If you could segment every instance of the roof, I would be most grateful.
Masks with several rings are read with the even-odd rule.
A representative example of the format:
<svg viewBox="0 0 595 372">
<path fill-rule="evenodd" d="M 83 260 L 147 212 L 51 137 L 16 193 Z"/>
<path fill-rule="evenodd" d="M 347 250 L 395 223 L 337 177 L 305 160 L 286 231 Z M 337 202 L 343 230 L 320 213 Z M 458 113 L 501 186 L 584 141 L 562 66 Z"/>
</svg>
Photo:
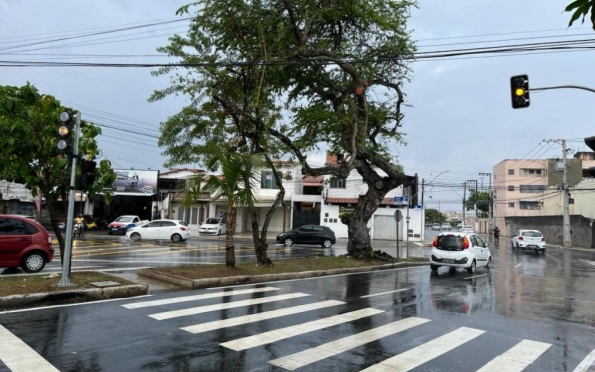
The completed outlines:
<svg viewBox="0 0 595 372">
<path fill-rule="evenodd" d="M 180 168 L 179 168 L 172 168 L 167 171 L 161 172 L 160 175 L 166 175 L 174 173 L 178 173 L 181 172 L 186 171 L 198 174 L 200 173 L 204 173 L 205 171 L 201 169 Z"/>
<path fill-rule="evenodd" d="M 303 186 L 322 186 L 324 182 L 324 176 L 315 176 L 317 177 L 311 176 L 306 176 L 303 180 Z"/>
<path fill-rule="evenodd" d="M 327 203 L 342 204 L 356 204 L 359 202 L 359 198 L 345 198 L 333 197 L 329 197 L 325 199 Z M 381 205 L 394 205 L 394 198 L 384 198 L 381 203 Z"/>
</svg>

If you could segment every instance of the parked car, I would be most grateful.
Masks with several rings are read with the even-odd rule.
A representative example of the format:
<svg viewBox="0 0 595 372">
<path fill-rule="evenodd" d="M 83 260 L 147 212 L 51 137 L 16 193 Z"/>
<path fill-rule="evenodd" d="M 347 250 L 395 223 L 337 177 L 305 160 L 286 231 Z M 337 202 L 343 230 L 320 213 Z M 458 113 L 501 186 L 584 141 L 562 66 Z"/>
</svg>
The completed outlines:
<svg viewBox="0 0 595 372">
<path fill-rule="evenodd" d="M 473 233 L 455 232 L 441 233 L 434 238 L 432 246 L 433 246 L 430 258 L 430 267 L 432 271 L 437 271 L 440 266 L 444 266 L 465 268 L 470 273 L 474 273 L 477 267 L 484 267 L 488 270 L 490 270 L 492 260 L 490 251 L 487 243 L 483 241 L 481 237 Z"/>
<path fill-rule="evenodd" d="M 126 236 L 133 241 L 138 241 L 142 239 L 147 240 L 170 240 L 175 243 L 184 242 L 189 238 L 190 234 L 189 228 L 185 222 L 180 220 L 173 220 L 163 219 L 161 220 L 155 220 L 141 226 L 131 228 L 126 232 Z"/>
<path fill-rule="evenodd" d="M 45 228 L 36 221 L 25 216 L 0 214 L 0 267 L 16 267 L 20 266 L 25 272 L 34 273 L 41 271 L 47 263 L 52 261 L 54 254 L 54 249 L 51 244 L 51 237 Z"/>
<path fill-rule="evenodd" d="M 226 234 L 226 222 L 225 218 L 208 218 L 204 223 L 200 225 L 199 230 L 199 234 L 210 234 L 217 235 Z"/>
<path fill-rule="evenodd" d="M 546 243 L 545 238 L 541 232 L 537 230 L 526 230 L 522 229 L 517 231 L 511 240 L 511 244 L 513 249 L 529 250 L 535 250 L 536 253 L 540 251 L 545 255 L 546 249 Z"/>
<path fill-rule="evenodd" d="M 277 235 L 276 240 L 277 243 L 283 244 L 287 247 L 290 247 L 294 244 L 310 244 L 321 245 L 322 247 L 329 248 L 336 242 L 335 232 L 327 226 L 311 225 L 305 225 L 298 228 Z"/>
<path fill-rule="evenodd" d="M 452 226 L 449 224 L 444 224 L 441 226 L 441 230 L 445 230 L 448 231 L 452 230 Z"/>
<path fill-rule="evenodd" d="M 432 226 L 432 230 L 436 230 L 440 231 L 441 227 L 442 226 L 438 223 L 433 223 Z"/>
</svg>

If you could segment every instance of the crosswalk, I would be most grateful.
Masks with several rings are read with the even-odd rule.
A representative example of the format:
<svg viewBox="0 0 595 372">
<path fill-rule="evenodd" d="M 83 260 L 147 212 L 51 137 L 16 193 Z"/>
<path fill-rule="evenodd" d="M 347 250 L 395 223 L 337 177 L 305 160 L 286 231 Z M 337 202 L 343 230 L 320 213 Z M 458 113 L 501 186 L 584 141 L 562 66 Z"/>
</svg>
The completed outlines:
<svg viewBox="0 0 595 372">
<path fill-rule="evenodd" d="M 266 327 L 251 327 L 262 331 L 233 339 L 217 341 L 222 348 L 237 352 L 274 344 L 300 336 L 307 336 L 317 331 L 330 329 L 366 319 L 375 319 L 386 312 L 372 307 L 354 309 L 343 301 L 331 300 L 317 301 L 309 294 L 301 292 L 284 293 L 280 288 L 267 286 L 263 287 L 224 290 L 215 290 L 198 295 L 175 297 L 159 300 L 132 302 L 121 306 L 132 311 L 143 310 L 149 318 L 159 321 L 177 320 L 176 327 L 185 332 L 194 335 L 282 318 L 301 315 L 303 322 L 273 329 Z M 411 316 L 384 324 L 380 321 L 369 322 L 369 329 L 325 342 L 316 343 L 311 338 L 303 350 L 278 357 L 262 362 L 284 370 L 319 370 L 315 364 L 388 337 L 395 337 L 414 329 L 429 330 L 432 325 L 432 319 Z M 416 370 L 446 354 L 460 351 L 462 345 L 483 339 L 488 331 L 464 326 L 454 329 L 447 329 L 434 338 L 424 343 L 413 342 L 413 347 L 405 351 L 399 350 L 392 356 L 371 365 L 362 365 L 362 372 L 404 372 Z M 493 355 L 485 361 L 481 368 L 469 367 L 480 372 L 522 372 L 548 352 L 552 344 L 526 339 L 520 339 L 500 355 Z M 196 323 L 199 317 L 183 318 L 193 315 L 265 304 L 274 304 L 277 308 L 233 317 Z M 595 349 L 577 368 L 574 372 L 590 371 L 591 354 L 595 355 Z M 300 299 L 311 302 L 299 305 L 291 304 L 285 306 L 289 300 Z M 173 304 L 183 304 L 186 308 L 170 310 L 166 308 Z M 403 335 L 401 344 L 406 346 L 412 341 Z M 258 294 L 257 298 L 245 299 L 240 296 Z M 322 316 L 315 312 L 323 310 L 326 314 L 337 312 L 333 315 Z M 185 320 L 194 323 L 178 327 Z M 457 370 L 465 371 L 464 365 Z M 220 303 L 212 304 L 218 299 Z M 437 332 L 433 327 L 432 334 Z"/>
</svg>

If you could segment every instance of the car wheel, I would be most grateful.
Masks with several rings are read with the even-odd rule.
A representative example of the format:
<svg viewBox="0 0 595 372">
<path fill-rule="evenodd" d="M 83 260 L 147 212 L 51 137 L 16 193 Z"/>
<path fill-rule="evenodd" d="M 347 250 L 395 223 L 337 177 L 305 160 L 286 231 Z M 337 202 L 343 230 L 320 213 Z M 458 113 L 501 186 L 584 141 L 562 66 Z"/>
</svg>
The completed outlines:
<svg viewBox="0 0 595 372">
<path fill-rule="evenodd" d="M 141 235 L 138 233 L 134 233 L 130 235 L 130 239 L 133 241 L 137 241 L 141 240 Z"/>
<path fill-rule="evenodd" d="M 291 238 L 288 238 L 284 239 L 284 245 L 287 247 L 291 247 L 293 244 L 293 240 Z"/>
<path fill-rule="evenodd" d="M 488 260 L 486 267 L 486 270 L 489 271 L 491 270 L 492 261 L 491 256 Z"/>
<path fill-rule="evenodd" d="M 24 257 L 22 261 L 21 266 L 24 271 L 28 273 L 36 273 L 40 271 L 45 267 L 46 261 L 44 254 L 40 252 L 30 252 Z"/>
<path fill-rule="evenodd" d="M 218 230 L 217 236 L 218 234 L 218 236 L 221 235 L 221 230 Z"/>
<path fill-rule="evenodd" d="M 181 235 L 177 234 L 173 234 L 171 238 L 172 242 L 177 243 L 181 242 L 182 238 Z"/>
<path fill-rule="evenodd" d="M 476 270 L 476 262 L 474 259 L 470 267 L 468 269 L 467 267 L 467 272 L 471 274 L 474 274 Z"/>
<path fill-rule="evenodd" d="M 330 239 L 325 239 L 322 244 L 323 247 L 326 248 L 331 248 L 333 244 L 331 240 L 330 242 Z"/>
<path fill-rule="evenodd" d="M 430 267 L 432 271 L 437 271 L 440 266 L 431 264 Z"/>
</svg>

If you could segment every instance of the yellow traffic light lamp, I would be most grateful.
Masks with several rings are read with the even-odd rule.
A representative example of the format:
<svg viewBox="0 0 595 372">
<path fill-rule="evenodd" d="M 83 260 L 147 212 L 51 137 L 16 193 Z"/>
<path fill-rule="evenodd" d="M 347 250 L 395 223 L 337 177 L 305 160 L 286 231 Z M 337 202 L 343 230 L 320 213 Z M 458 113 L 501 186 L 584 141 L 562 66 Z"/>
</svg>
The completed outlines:
<svg viewBox="0 0 595 372">
<path fill-rule="evenodd" d="M 510 78 L 511 90 L 512 106 L 514 109 L 521 108 L 525 108 L 530 106 L 529 90 L 529 86 L 528 75 L 517 75 Z"/>
</svg>

